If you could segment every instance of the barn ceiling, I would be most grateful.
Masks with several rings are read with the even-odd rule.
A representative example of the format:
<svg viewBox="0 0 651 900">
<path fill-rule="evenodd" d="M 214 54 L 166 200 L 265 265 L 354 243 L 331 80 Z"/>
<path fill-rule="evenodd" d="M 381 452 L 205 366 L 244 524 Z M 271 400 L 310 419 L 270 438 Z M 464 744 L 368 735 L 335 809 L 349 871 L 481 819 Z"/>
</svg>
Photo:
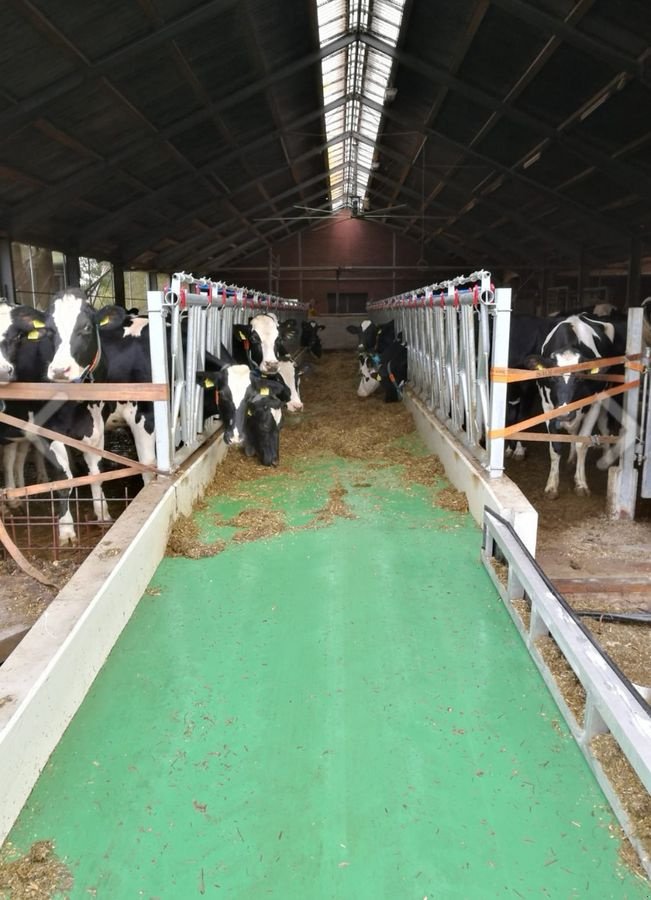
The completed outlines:
<svg viewBox="0 0 651 900">
<path fill-rule="evenodd" d="M 366 201 L 355 215 L 396 206 L 395 213 L 374 219 L 452 265 L 550 266 L 605 265 L 651 254 L 651 7 L 646 0 L 409 0 L 396 46 L 358 23 L 322 46 L 318 37 L 316 0 L 86 0 L 6 0 L 0 6 L 0 27 L 5 36 L 0 55 L 0 228 L 12 239 L 112 261 L 124 267 L 215 274 L 315 223 L 297 207 L 330 210 L 329 151 L 324 118 L 340 104 L 358 100 L 381 116 Z M 391 61 L 391 101 L 346 94 L 323 107 L 322 60 L 354 48 L 357 63 L 378 54 Z M 366 149 L 369 138 L 343 115 L 343 137 Z M 372 9 L 391 0 L 368 0 Z"/>
</svg>

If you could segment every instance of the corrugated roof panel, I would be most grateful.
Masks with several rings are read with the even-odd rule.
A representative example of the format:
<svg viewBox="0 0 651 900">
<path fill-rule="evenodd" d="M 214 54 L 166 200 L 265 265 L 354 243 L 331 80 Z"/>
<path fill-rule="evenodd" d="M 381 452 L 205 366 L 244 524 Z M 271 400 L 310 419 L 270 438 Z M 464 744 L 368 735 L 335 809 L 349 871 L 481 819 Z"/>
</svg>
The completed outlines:
<svg viewBox="0 0 651 900">
<path fill-rule="evenodd" d="M 329 42 L 345 33 L 347 29 L 347 4 L 346 0 L 317 0 L 317 18 L 319 31 L 320 45 L 323 46 Z"/>
</svg>

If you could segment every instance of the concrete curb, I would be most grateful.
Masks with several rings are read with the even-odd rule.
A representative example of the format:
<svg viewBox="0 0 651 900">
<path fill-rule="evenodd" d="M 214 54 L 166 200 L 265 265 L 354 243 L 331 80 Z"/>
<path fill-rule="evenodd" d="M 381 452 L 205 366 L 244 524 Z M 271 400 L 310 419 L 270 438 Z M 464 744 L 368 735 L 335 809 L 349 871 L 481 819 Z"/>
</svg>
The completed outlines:
<svg viewBox="0 0 651 900">
<path fill-rule="evenodd" d="M 535 556 L 538 514 L 517 486 L 505 475 L 491 479 L 487 472 L 436 418 L 420 399 L 409 389 L 404 398 L 406 405 L 413 417 L 418 430 L 429 449 L 439 457 L 452 484 L 467 495 L 470 512 L 479 525 L 483 525 L 484 506 L 487 506 L 511 523 L 530 553 Z"/>
</svg>

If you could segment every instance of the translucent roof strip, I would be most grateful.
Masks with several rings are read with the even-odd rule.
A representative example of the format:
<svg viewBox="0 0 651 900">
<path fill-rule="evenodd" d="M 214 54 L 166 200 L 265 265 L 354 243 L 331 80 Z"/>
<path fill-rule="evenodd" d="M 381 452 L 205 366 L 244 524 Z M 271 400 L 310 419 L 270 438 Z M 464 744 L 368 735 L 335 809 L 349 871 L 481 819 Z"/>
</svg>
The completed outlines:
<svg viewBox="0 0 651 900">
<path fill-rule="evenodd" d="M 328 152 L 330 198 L 333 208 L 352 207 L 354 198 L 364 201 L 373 165 L 373 158 L 382 117 L 367 105 L 366 100 L 383 105 L 394 62 L 389 56 L 376 49 L 370 49 L 359 39 L 346 48 L 323 58 L 322 65 L 324 104 L 341 103 L 341 107 L 326 114 L 325 124 Z M 344 35 L 370 33 L 392 47 L 397 46 L 404 10 L 405 0 L 316 0 L 320 47 Z"/>
</svg>

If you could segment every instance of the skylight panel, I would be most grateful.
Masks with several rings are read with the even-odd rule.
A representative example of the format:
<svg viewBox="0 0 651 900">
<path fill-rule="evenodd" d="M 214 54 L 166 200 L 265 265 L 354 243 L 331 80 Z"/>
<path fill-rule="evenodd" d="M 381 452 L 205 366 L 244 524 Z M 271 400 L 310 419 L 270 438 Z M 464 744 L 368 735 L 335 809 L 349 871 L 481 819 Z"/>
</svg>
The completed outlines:
<svg viewBox="0 0 651 900">
<path fill-rule="evenodd" d="M 393 58 L 377 49 L 368 47 L 363 41 L 364 33 L 373 34 L 392 48 L 397 45 L 406 0 L 316 0 L 320 47 L 348 34 L 358 36 L 349 46 L 324 58 L 322 64 L 324 106 L 341 101 L 341 106 L 325 114 L 325 126 L 328 145 L 328 157 L 330 197 L 333 208 L 352 207 L 354 199 L 363 202 L 368 186 L 382 116 L 368 104 L 383 105 L 393 66 Z"/>
</svg>

